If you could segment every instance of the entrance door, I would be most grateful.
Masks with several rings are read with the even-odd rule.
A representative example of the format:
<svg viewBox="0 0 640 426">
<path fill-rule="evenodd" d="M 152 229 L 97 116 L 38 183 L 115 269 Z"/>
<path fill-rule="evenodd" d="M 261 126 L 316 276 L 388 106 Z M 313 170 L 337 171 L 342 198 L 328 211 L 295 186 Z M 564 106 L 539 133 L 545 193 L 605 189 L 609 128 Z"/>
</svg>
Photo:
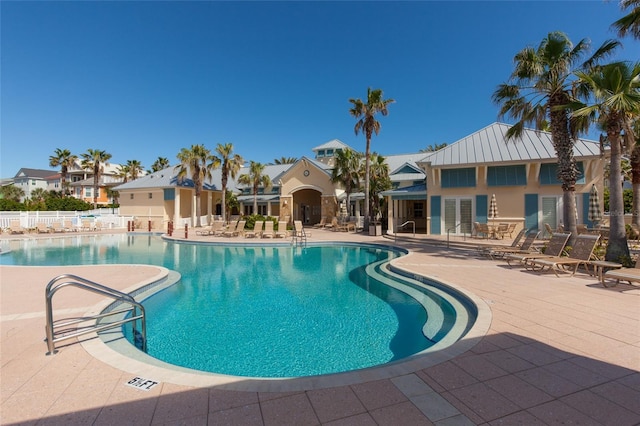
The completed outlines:
<svg viewBox="0 0 640 426">
<path fill-rule="evenodd" d="M 471 198 L 448 198 L 444 200 L 444 224 L 443 233 L 459 234 L 470 234 L 472 229 L 472 220 L 473 204 Z"/>
</svg>

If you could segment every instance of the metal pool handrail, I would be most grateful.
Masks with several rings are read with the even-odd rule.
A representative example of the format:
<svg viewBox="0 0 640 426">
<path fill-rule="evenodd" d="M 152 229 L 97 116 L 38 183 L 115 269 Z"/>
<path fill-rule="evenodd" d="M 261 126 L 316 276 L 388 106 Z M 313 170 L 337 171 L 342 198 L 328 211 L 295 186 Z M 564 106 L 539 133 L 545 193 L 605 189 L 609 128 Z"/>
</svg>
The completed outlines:
<svg viewBox="0 0 640 426">
<path fill-rule="evenodd" d="M 141 349 L 146 352 L 146 324 L 144 307 L 130 295 L 72 274 L 63 274 L 53 279 L 47 284 L 45 292 L 46 304 L 46 340 L 48 349 L 47 356 L 57 353 L 54 343 L 93 332 L 97 332 L 117 327 L 129 322 L 133 322 L 133 331 L 134 339 L 138 340 L 138 333 L 136 329 L 136 321 L 140 320 L 141 324 L 140 336 L 141 340 Z M 69 286 L 79 288 L 111 298 L 118 302 L 129 304 L 131 307 L 93 316 L 63 319 L 53 322 L 52 298 L 58 290 Z M 133 311 L 131 317 L 99 325 L 98 320 L 111 316 L 125 313 Z M 61 329 L 59 328 L 84 323 L 92 320 L 96 321 L 93 325 L 78 327 L 70 329 Z"/>
</svg>

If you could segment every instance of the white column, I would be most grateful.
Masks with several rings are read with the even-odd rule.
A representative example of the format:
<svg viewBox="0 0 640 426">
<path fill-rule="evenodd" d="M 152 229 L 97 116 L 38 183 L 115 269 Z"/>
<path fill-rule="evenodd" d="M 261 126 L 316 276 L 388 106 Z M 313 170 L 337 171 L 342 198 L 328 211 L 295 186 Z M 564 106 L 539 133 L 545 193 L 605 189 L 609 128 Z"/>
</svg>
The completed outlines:
<svg viewBox="0 0 640 426">
<path fill-rule="evenodd" d="M 175 193 L 174 200 L 174 219 L 173 217 L 174 227 L 177 229 L 178 226 L 180 226 L 180 219 L 181 203 L 180 192 L 179 188 L 174 188 L 174 195 Z"/>
</svg>

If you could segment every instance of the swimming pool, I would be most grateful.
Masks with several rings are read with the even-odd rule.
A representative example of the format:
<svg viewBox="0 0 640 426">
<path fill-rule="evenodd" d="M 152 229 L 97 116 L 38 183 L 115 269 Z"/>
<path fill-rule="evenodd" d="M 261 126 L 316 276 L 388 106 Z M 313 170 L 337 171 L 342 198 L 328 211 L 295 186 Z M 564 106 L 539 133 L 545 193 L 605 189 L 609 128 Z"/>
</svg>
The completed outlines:
<svg viewBox="0 0 640 426">
<path fill-rule="evenodd" d="M 424 286 L 386 270 L 383 266 L 402 253 L 384 247 L 343 244 L 302 247 L 230 246 L 166 243 L 158 236 L 132 235 L 107 235 L 26 241 L 22 247 L 13 247 L 10 255 L 0 256 L 0 264 L 58 265 L 65 264 L 137 263 L 160 265 L 179 271 L 183 278 L 178 283 L 144 300 L 148 321 L 148 348 L 150 355 L 171 364 L 204 371 L 247 377 L 297 377 L 342 372 L 389 363 L 426 351 L 443 340 L 455 341 L 464 335 L 474 317 L 466 305 L 437 288 L 426 291 Z"/>
</svg>

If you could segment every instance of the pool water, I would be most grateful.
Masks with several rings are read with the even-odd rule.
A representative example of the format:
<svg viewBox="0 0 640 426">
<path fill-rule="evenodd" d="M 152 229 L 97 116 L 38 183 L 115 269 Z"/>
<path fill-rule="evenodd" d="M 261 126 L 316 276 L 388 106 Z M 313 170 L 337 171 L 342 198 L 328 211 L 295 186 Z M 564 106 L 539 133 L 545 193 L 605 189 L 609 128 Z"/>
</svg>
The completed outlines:
<svg viewBox="0 0 640 426">
<path fill-rule="evenodd" d="M 280 246 L 232 246 L 167 243 L 157 236 L 135 235 L 104 235 L 26 241 L 7 255 L 0 256 L 0 264 L 57 265 L 113 263 L 137 263 L 158 265 L 179 271 L 182 277 L 178 283 L 145 299 L 148 354 L 168 363 L 193 369 L 237 376 L 260 377 L 296 377 L 341 372 L 374 366 L 405 358 L 428 349 L 449 332 L 456 320 L 456 311 L 447 300 L 435 293 L 420 289 L 420 302 L 410 295 L 416 288 L 403 289 L 403 284 L 391 286 L 384 283 L 382 265 L 402 253 L 372 246 L 332 245 L 302 247 Z M 370 273 L 372 263 L 376 272 Z"/>
</svg>

